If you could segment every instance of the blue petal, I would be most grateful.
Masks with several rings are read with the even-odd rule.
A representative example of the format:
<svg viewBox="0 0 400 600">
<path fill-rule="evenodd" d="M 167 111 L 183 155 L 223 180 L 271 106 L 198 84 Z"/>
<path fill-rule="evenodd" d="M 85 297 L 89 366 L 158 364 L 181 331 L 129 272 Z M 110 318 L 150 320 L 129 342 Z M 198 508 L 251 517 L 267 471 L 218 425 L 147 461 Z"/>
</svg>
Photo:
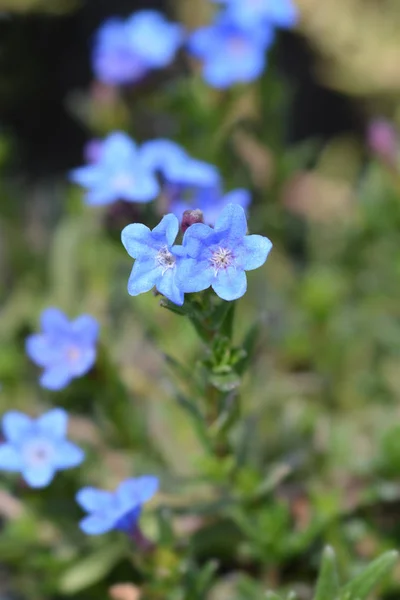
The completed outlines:
<svg viewBox="0 0 400 600">
<path fill-rule="evenodd" d="M 76 495 L 76 499 L 79 505 L 85 510 L 89 512 L 100 512 L 105 513 L 112 508 L 114 500 L 114 495 L 112 492 L 90 487 L 85 487 L 78 491 Z"/>
<path fill-rule="evenodd" d="M 71 171 L 69 175 L 69 179 L 73 182 L 85 188 L 89 189 L 97 186 L 102 180 L 102 173 L 100 169 L 95 165 L 87 165 L 89 166 L 80 167 L 75 169 Z"/>
<path fill-rule="evenodd" d="M 71 374 L 69 369 L 67 365 L 62 364 L 46 369 L 42 375 L 39 380 L 41 386 L 50 390 L 57 391 L 62 389 L 67 386 L 70 382 L 71 378 Z"/>
<path fill-rule="evenodd" d="M 69 332 L 70 328 L 70 323 L 65 314 L 57 308 L 51 307 L 44 310 L 41 314 L 41 327 L 44 333 L 48 334 L 61 333 Z"/>
<path fill-rule="evenodd" d="M 154 259 L 150 259 L 148 260 L 136 260 L 136 261 L 132 269 L 128 283 L 128 293 L 133 296 L 150 291 L 156 284 L 162 272 L 161 267 L 155 263 Z"/>
<path fill-rule="evenodd" d="M 82 343 L 89 344 L 94 344 L 97 340 L 99 332 L 99 323 L 93 316 L 84 314 L 80 316 L 73 321 L 71 325 L 72 332 L 77 335 Z"/>
<path fill-rule="evenodd" d="M 103 516 L 93 515 L 87 517 L 80 521 L 79 526 L 83 532 L 89 535 L 97 535 L 105 533 L 113 529 L 114 527 L 114 520 L 106 515 Z"/>
<path fill-rule="evenodd" d="M 40 432 L 53 438 L 58 438 L 60 439 L 65 438 L 67 432 L 68 422 L 68 415 L 66 411 L 60 408 L 54 408 L 37 418 L 35 424 L 40 431 Z"/>
<path fill-rule="evenodd" d="M 120 131 L 117 131 L 110 134 L 104 141 L 102 151 L 101 162 L 115 166 L 119 169 L 121 164 L 127 164 L 131 163 L 134 167 L 136 161 L 138 158 L 138 151 L 136 143 L 125 133 Z"/>
<path fill-rule="evenodd" d="M 133 175 L 134 185 L 125 189 L 120 193 L 120 197 L 128 201 L 143 203 L 149 202 L 157 197 L 160 191 L 160 187 L 157 179 L 154 174 L 144 171 L 138 171 Z"/>
<path fill-rule="evenodd" d="M 55 472 L 53 465 L 49 464 L 38 466 L 24 466 L 21 473 L 24 479 L 29 486 L 35 488 L 41 488 L 47 486 L 52 480 L 54 476 Z"/>
<path fill-rule="evenodd" d="M 11 444 L 0 444 L 0 469 L 13 472 L 16 471 L 20 471 L 22 467 L 22 463 L 21 456 L 17 449 Z"/>
<path fill-rule="evenodd" d="M 188 40 L 188 50 L 195 56 L 202 58 L 209 55 L 215 54 L 220 45 L 220 37 L 219 30 L 213 26 L 209 26 L 195 30 Z"/>
<path fill-rule="evenodd" d="M 219 172 L 215 166 L 200 160 L 193 159 L 188 157 L 182 164 L 175 164 L 165 172 L 169 181 L 191 186 L 211 186 L 217 184 L 220 178 Z"/>
<path fill-rule="evenodd" d="M 179 288 L 184 292 L 198 292 L 207 289 L 211 284 L 214 277 L 214 273 L 208 260 L 200 262 L 197 259 L 182 259 L 180 262 L 176 277 Z"/>
<path fill-rule="evenodd" d="M 215 231 L 222 231 L 227 232 L 227 234 L 230 239 L 241 238 L 246 235 L 247 229 L 247 222 L 245 213 L 242 207 L 237 204 L 228 204 L 221 213 L 218 218 L 215 225 Z"/>
<path fill-rule="evenodd" d="M 83 450 L 73 443 L 67 440 L 63 440 L 58 443 L 55 447 L 55 455 L 53 460 L 53 464 L 55 468 L 60 469 L 65 469 L 74 467 L 82 463 L 85 457 Z"/>
<path fill-rule="evenodd" d="M 173 245 L 179 230 L 179 222 L 177 217 L 173 214 L 166 214 L 162 219 L 158 225 L 152 230 L 152 237 L 156 239 L 161 244 L 165 244 L 169 247 Z"/>
<path fill-rule="evenodd" d="M 233 190 L 225 195 L 223 199 L 224 207 L 228 204 L 236 204 L 240 205 L 243 209 L 247 209 L 251 202 L 251 194 L 247 189 L 239 188 L 234 190 Z"/>
<path fill-rule="evenodd" d="M 213 243 L 216 237 L 215 235 L 215 231 L 216 230 L 205 224 L 197 223 L 190 226 L 186 231 L 183 238 L 183 245 L 189 255 L 193 258 L 199 257 L 204 250 L 204 248 Z"/>
<path fill-rule="evenodd" d="M 248 235 L 243 238 L 243 241 L 237 253 L 237 263 L 243 270 L 251 270 L 259 268 L 265 262 L 272 247 L 271 241 L 266 237 L 258 235 Z"/>
<path fill-rule="evenodd" d="M 173 58 L 176 51 L 182 40 L 183 28 L 175 24 L 171 24 L 166 21 L 161 13 L 153 10 L 143 10 L 136 13 L 127 21 L 127 25 L 129 32 L 129 43 L 146 61 L 150 65 L 154 67 L 160 67 L 165 66 L 170 63 Z"/>
<path fill-rule="evenodd" d="M 158 477 L 154 476 L 142 476 L 136 478 L 136 483 L 138 491 L 139 498 L 141 503 L 144 503 L 148 501 L 155 495 L 159 488 L 159 481 Z"/>
<path fill-rule="evenodd" d="M 34 421 L 28 416 L 18 411 L 9 411 L 3 416 L 2 423 L 2 430 L 7 441 L 18 444 L 23 442 L 30 431 L 32 430 Z"/>
<path fill-rule="evenodd" d="M 71 377 L 80 377 L 84 375 L 89 372 L 95 363 L 96 359 L 96 348 L 92 347 L 81 349 L 79 348 L 77 349 L 78 355 L 77 359 L 71 360 L 68 363 L 68 370 Z"/>
<path fill-rule="evenodd" d="M 184 302 L 184 296 L 183 292 L 177 284 L 175 278 L 176 271 L 176 267 L 167 270 L 158 280 L 156 286 L 158 291 L 172 302 L 177 305 L 182 306 Z"/>
<path fill-rule="evenodd" d="M 151 499 L 157 491 L 159 486 L 159 481 L 157 477 L 153 476 L 140 476 L 142 477 L 132 478 L 125 481 L 120 484 L 117 489 L 116 494 L 121 505 L 126 507 L 131 506 L 140 505 Z"/>
<path fill-rule="evenodd" d="M 116 201 L 120 199 L 119 194 L 116 194 L 115 190 L 111 188 L 107 185 L 103 184 L 101 187 L 97 187 L 89 191 L 85 195 L 85 204 L 92 206 L 97 206 L 106 205 Z"/>
<path fill-rule="evenodd" d="M 147 258 L 159 249 L 159 245 L 156 240 L 154 240 L 148 227 L 140 223 L 137 223 L 126 226 L 121 233 L 121 241 L 128 253 L 133 258 Z"/>
<path fill-rule="evenodd" d="M 140 148 L 140 163 L 146 167 L 155 170 L 159 170 L 165 173 L 176 164 L 180 164 L 187 159 L 187 153 L 176 143 L 166 139 L 161 138 L 159 139 L 151 140 L 144 143 Z"/>
<path fill-rule="evenodd" d="M 39 366 L 44 367 L 52 364 L 60 359 L 62 355 L 60 347 L 54 343 L 54 339 L 50 339 L 49 336 L 41 334 L 32 334 L 26 340 L 25 345 L 26 353 L 33 362 Z"/>
<path fill-rule="evenodd" d="M 139 506 L 128 511 L 118 518 L 115 524 L 114 528 L 129 534 L 133 532 L 141 513 L 141 507 Z"/>
<path fill-rule="evenodd" d="M 234 267 L 230 267 L 224 270 L 220 270 L 214 280 L 213 279 L 212 287 L 219 297 L 227 301 L 231 301 L 239 298 L 245 294 L 247 287 L 247 281 L 245 271 L 235 269 Z"/>
</svg>

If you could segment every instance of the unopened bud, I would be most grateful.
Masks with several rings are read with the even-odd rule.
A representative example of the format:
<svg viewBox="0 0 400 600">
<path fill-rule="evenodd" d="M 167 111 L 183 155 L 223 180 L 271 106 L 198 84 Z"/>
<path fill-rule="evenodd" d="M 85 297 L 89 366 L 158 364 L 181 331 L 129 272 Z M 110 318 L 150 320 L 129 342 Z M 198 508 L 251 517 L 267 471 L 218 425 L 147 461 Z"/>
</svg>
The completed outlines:
<svg viewBox="0 0 400 600">
<path fill-rule="evenodd" d="M 198 223 L 204 223 L 203 212 L 199 209 L 195 209 L 193 210 L 188 210 L 184 211 L 182 218 L 181 227 L 182 232 L 185 233 L 188 228 L 193 224 Z"/>
</svg>

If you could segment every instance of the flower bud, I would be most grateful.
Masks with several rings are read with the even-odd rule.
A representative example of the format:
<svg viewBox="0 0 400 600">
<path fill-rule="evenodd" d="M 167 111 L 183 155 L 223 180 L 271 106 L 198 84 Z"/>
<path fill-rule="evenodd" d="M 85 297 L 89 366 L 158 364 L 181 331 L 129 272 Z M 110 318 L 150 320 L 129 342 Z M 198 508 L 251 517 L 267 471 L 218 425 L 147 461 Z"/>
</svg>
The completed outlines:
<svg viewBox="0 0 400 600">
<path fill-rule="evenodd" d="M 185 233 L 190 226 L 195 223 L 204 223 L 204 220 L 202 211 L 198 209 L 188 210 L 184 211 L 182 218 L 181 227 L 182 232 Z"/>
</svg>

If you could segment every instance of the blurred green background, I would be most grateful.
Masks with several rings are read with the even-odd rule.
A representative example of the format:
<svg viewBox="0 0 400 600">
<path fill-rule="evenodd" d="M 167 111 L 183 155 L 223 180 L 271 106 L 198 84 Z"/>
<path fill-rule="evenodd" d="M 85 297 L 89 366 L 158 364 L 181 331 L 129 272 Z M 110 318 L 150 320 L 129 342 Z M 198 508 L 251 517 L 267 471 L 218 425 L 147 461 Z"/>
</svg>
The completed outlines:
<svg viewBox="0 0 400 600">
<path fill-rule="evenodd" d="M 343 581 L 385 550 L 400 547 L 400 187 L 398 123 L 400 114 L 400 5 L 398 0 L 296 0 L 302 16 L 297 31 L 279 35 L 263 78 L 252 85 L 223 93 L 208 88 L 183 52 L 172 67 L 121 93 L 92 81 L 89 57 L 92 34 L 105 17 L 147 7 L 149 2 L 93 0 L 0 0 L 0 412 L 15 408 L 35 414 L 51 406 L 63 406 L 71 412 L 71 437 L 85 447 L 88 458 L 82 467 L 59 475 L 50 487 L 38 493 L 23 486 L 17 479 L 0 473 L 0 599 L 5 600 L 63 600 L 67 598 L 137 600 L 143 583 L 143 598 L 242 600 L 262 598 L 266 589 L 295 590 L 301 600 L 310 600 L 322 549 L 326 543 L 335 548 Z M 218 165 L 228 188 L 249 187 L 253 194 L 249 229 L 269 236 L 275 245 L 266 266 L 249 277 L 249 293 L 238 303 L 236 337 L 239 342 L 255 321 L 260 332 L 252 366 L 242 385 L 242 417 L 235 433 L 238 464 L 206 455 L 194 432 L 190 418 L 176 400 L 191 385 L 177 377 L 175 360 L 183 363 L 195 379 L 201 346 L 187 321 L 162 309 L 151 294 L 132 299 L 125 290 L 131 264 L 118 239 L 123 226 L 138 219 L 152 224 L 157 217 L 122 202 L 99 210 L 84 206 L 81 191 L 67 183 L 67 170 L 82 163 L 84 143 L 116 129 L 124 129 L 140 142 L 154 136 L 174 138 L 195 156 Z M 57 395 L 39 389 L 36 369 L 24 354 L 24 338 L 37 328 L 40 311 L 51 304 L 72 316 L 88 311 L 101 321 L 101 345 L 96 369 Z M 148 472 L 160 475 L 163 489 L 142 521 L 145 533 L 159 544 L 151 563 L 153 586 L 146 593 L 144 558 L 117 535 L 87 538 L 78 530 L 79 510 L 74 501 L 75 490 L 86 484 L 112 488 L 126 477 Z M 208 21 L 212 11 L 206 0 L 169 0 L 150 3 L 191 28 Z M 190 591 L 191 581 L 211 559 L 219 564 L 207 597 Z M 400 564 L 375 598 L 394 600 L 400 596 Z M 172 553 L 168 540 L 174 530 L 179 550 Z"/>
</svg>

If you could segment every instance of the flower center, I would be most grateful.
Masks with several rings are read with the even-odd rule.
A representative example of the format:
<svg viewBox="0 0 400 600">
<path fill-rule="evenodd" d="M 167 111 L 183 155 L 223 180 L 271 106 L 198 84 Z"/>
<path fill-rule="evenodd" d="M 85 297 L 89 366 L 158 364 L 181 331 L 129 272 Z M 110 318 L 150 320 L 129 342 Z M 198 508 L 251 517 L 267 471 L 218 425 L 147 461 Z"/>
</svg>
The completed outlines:
<svg viewBox="0 0 400 600">
<path fill-rule="evenodd" d="M 219 247 L 213 251 L 211 256 L 210 261 L 214 269 L 215 274 L 216 276 L 221 269 L 226 269 L 231 266 L 234 260 L 234 256 L 232 250 L 227 248 Z"/>
<path fill-rule="evenodd" d="M 73 363 L 77 361 L 80 357 L 81 353 L 80 349 L 75 346 L 70 346 L 67 350 L 67 358 L 69 362 Z"/>
<path fill-rule="evenodd" d="M 48 464 L 51 460 L 54 453 L 53 445 L 46 440 L 40 439 L 36 439 L 26 443 L 23 449 L 23 454 L 26 462 L 29 466 L 34 467 L 39 467 Z"/>
<path fill-rule="evenodd" d="M 126 173 L 120 173 L 115 177 L 113 181 L 114 187 L 117 191 L 122 192 L 123 192 L 128 188 L 129 188 L 133 187 L 134 183 L 134 179 L 130 174 Z"/>
<path fill-rule="evenodd" d="M 176 257 L 169 251 L 167 246 L 163 246 L 158 252 L 156 256 L 156 261 L 158 265 L 162 267 L 162 275 L 164 275 L 167 270 L 173 268 L 176 262 Z"/>
<path fill-rule="evenodd" d="M 245 52 L 248 46 L 247 42 L 246 42 L 242 36 L 238 35 L 233 35 L 229 41 L 229 47 L 230 51 L 234 54 L 241 54 Z"/>
</svg>

